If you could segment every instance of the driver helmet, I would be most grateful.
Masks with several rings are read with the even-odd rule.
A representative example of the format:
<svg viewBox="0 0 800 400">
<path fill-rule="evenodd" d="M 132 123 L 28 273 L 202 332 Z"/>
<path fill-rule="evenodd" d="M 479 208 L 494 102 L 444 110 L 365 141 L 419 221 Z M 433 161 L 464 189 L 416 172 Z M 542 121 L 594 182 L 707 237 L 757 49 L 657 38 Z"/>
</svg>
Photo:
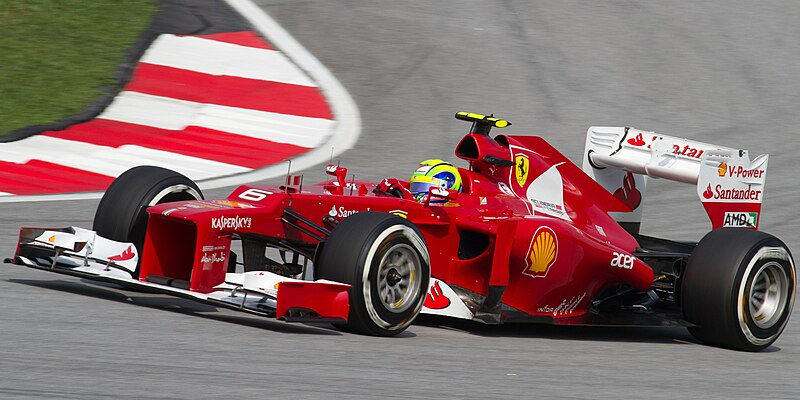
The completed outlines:
<svg viewBox="0 0 800 400">
<path fill-rule="evenodd" d="M 411 175 L 409 188 L 417 201 L 423 202 L 429 191 L 432 186 L 436 186 L 452 190 L 460 191 L 462 184 L 460 175 L 456 167 L 446 161 L 438 159 L 430 159 L 421 162 L 417 170 Z M 444 203 L 445 199 L 437 199 L 430 201 L 433 203 Z"/>
</svg>

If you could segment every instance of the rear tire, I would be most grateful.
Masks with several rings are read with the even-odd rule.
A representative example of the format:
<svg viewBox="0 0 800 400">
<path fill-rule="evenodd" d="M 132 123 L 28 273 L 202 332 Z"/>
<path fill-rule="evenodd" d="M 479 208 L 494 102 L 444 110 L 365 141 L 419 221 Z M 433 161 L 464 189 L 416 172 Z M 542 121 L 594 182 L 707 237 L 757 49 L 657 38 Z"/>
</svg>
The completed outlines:
<svg viewBox="0 0 800 400">
<path fill-rule="evenodd" d="M 739 228 L 722 228 L 710 232 L 700 241 L 690 257 L 684 274 L 681 289 L 681 300 L 684 318 L 697 326 L 688 328 L 692 335 L 707 344 L 747 351 L 757 351 L 765 349 L 777 339 L 785 327 L 792 309 L 795 290 L 795 271 L 791 253 L 783 242 L 767 233 Z"/>
<path fill-rule="evenodd" d="M 372 212 L 361 212 L 346 218 L 338 224 L 324 244 L 321 254 L 314 266 L 316 279 L 326 279 L 353 285 L 349 291 L 350 309 L 347 323 L 336 327 L 351 332 L 379 336 L 394 336 L 405 330 L 413 321 L 421 310 L 429 284 L 430 276 L 429 255 L 423 237 L 415 226 L 406 219 L 386 213 Z"/>
<path fill-rule="evenodd" d="M 98 206 L 94 219 L 93 229 L 98 235 L 113 240 L 133 243 L 141 255 L 146 230 L 148 217 L 147 208 L 154 205 L 169 202 L 185 200 L 198 200 L 203 199 L 202 193 L 198 187 L 193 181 L 181 174 L 168 169 L 152 166 L 138 166 L 128 170 L 115 179 L 105 192 Z M 137 265 L 133 278 L 138 278 L 139 269 Z"/>
</svg>

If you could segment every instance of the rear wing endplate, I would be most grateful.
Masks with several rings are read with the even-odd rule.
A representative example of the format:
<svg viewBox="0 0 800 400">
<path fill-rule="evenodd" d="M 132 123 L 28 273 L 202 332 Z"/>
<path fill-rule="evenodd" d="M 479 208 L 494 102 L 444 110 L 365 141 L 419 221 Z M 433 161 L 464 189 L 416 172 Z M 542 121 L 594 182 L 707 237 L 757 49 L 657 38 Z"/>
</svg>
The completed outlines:
<svg viewBox="0 0 800 400">
<path fill-rule="evenodd" d="M 638 231 L 642 213 L 642 200 L 644 196 L 648 177 L 665 179 L 696 185 L 697 194 L 711 221 L 713 229 L 730 226 L 757 229 L 767 171 L 768 155 L 760 155 L 751 161 L 746 150 L 736 149 L 624 127 L 590 127 L 587 134 L 583 163 L 583 170 L 611 193 L 632 209 L 630 213 L 612 213 L 613 217 L 630 231 Z"/>
</svg>

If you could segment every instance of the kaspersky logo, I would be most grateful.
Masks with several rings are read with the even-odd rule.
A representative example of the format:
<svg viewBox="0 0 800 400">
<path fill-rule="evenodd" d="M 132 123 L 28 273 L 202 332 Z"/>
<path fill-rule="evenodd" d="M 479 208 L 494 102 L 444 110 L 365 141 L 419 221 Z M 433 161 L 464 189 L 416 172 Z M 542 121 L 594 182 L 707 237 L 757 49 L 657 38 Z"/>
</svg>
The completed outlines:
<svg viewBox="0 0 800 400">
<path fill-rule="evenodd" d="M 224 216 L 212 218 L 211 223 L 211 228 L 221 230 L 225 229 L 236 230 L 247 228 L 250 228 L 252 224 L 252 218 L 248 217 L 241 217 L 237 215 L 232 217 L 224 217 Z"/>
<path fill-rule="evenodd" d="M 725 212 L 724 217 L 723 223 L 723 227 L 743 227 L 754 228 L 757 226 L 758 218 L 758 212 Z"/>
<path fill-rule="evenodd" d="M 533 237 L 526 261 L 526 268 L 523 273 L 532 277 L 545 277 L 549 269 L 554 263 L 557 257 L 558 246 L 556 233 L 550 228 L 542 225 L 535 233 Z"/>
<path fill-rule="evenodd" d="M 523 154 L 517 154 L 515 157 L 515 174 L 516 180 L 520 187 L 524 187 L 524 186 L 527 181 L 529 169 L 529 159 L 527 155 Z"/>
</svg>

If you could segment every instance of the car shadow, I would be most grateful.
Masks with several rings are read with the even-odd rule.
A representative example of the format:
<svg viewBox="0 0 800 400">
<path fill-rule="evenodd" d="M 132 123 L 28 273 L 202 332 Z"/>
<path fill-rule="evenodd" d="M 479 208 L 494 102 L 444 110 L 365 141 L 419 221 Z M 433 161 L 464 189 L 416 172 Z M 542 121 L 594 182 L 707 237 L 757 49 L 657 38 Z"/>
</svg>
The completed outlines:
<svg viewBox="0 0 800 400">
<path fill-rule="evenodd" d="M 538 338 L 545 339 L 561 339 L 566 340 L 666 344 L 706 346 L 690 334 L 686 328 L 678 327 L 630 326 L 592 326 L 570 325 L 554 325 L 530 323 L 509 323 L 497 325 L 487 325 L 479 322 L 431 315 L 420 315 L 415 321 L 415 325 L 455 330 L 482 337 Z M 773 345 L 761 352 L 772 352 L 781 351 L 780 347 Z"/>
<path fill-rule="evenodd" d="M 293 334 L 326 335 L 340 336 L 343 334 L 326 323 L 287 323 L 282 321 L 242 313 L 201 303 L 187 299 L 165 295 L 134 291 L 109 283 L 84 280 L 77 281 L 53 280 L 7 279 L 8 282 L 83 296 L 129 304 L 159 310 L 194 316 L 196 317 L 282 333 Z"/>
</svg>

